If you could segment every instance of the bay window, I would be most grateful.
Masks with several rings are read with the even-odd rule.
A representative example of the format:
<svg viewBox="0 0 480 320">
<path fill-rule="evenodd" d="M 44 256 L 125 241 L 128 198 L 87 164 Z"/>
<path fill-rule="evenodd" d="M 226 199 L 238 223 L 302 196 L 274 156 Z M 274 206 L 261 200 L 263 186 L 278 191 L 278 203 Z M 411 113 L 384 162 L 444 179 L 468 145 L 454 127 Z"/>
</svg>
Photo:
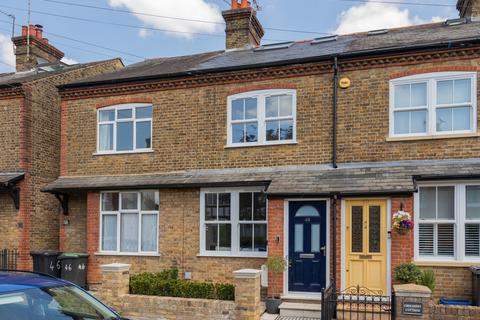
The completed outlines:
<svg viewBox="0 0 480 320">
<path fill-rule="evenodd" d="M 133 152 L 146 151 L 151 150 L 152 130 L 152 106 L 147 104 L 126 104 L 103 108 L 98 110 L 98 132 L 97 153 L 112 153 Z"/>
<path fill-rule="evenodd" d="M 235 256 L 258 257 L 266 257 L 267 245 L 267 213 L 266 196 L 258 190 L 246 188 L 247 189 L 234 189 L 228 190 L 210 189 L 202 191 L 200 200 L 201 210 L 201 227 L 200 234 L 201 240 L 200 249 L 201 255 L 216 256 Z"/>
<path fill-rule="evenodd" d="M 480 183 L 469 183 L 442 183 L 434 185 L 424 184 L 419 187 L 419 191 L 415 198 L 417 217 L 415 221 L 415 255 L 418 261 L 473 261 L 480 260 Z"/>
<path fill-rule="evenodd" d="M 228 98 L 228 146 L 241 146 L 275 144 L 294 143 L 296 138 L 296 90 L 275 89 L 271 90 L 256 91 L 235 95 Z"/>
<path fill-rule="evenodd" d="M 159 195 L 158 191 L 142 191 L 140 192 L 105 192 L 101 193 L 101 210 L 100 214 L 101 218 L 101 236 L 100 251 L 107 253 L 157 253 L 158 233 Z"/>
<path fill-rule="evenodd" d="M 390 137 L 428 136 L 468 133 L 476 132 L 476 72 L 441 72 L 437 73 L 423 74 L 391 80 L 390 85 Z"/>
</svg>

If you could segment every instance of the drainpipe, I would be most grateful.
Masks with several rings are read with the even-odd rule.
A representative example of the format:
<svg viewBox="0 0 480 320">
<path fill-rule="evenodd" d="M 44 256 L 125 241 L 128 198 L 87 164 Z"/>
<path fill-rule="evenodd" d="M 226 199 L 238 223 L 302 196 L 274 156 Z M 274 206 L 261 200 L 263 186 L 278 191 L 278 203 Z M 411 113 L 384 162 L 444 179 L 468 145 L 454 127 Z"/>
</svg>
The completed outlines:
<svg viewBox="0 0 480 320">
<path fill-rule="evenodd" d="M 337 94 L 338 86 L 337 88 L 338 80 L 338 58 L 336 55 L 334 58 L 333 73 L 334 71 L 333 78 L 333 90 L 332 113 L 332 167 L 337 169 Z"/>
<path fill-rule="evenodd" d="M 334 288 L 336 288 L 337 272 L 337 203 L 338 195 L 333 193 L 332 198 L 332 203 L 333 219 L 332 219 L 333 229 L 332 236 L 333 248 L 332 265 L 333 263 L 332 282 Z"/>
</svg>

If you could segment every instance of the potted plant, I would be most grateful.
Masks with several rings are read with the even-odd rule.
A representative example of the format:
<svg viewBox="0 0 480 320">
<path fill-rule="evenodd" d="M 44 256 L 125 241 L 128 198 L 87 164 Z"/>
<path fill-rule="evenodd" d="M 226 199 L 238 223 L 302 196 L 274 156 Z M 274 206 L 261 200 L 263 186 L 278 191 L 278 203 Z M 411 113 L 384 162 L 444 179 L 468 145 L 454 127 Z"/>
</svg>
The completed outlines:
<svg viewBox="0 0 480 320">
<path fill-rule="evenodd" d="M 266 264 L 268 271 L 272 273 L 272 278 L 270 282 L 272 286 L 272 292 L 271 296 L 267 297 L 266 302 L 266 309 L 267 313 L 272 314 L 279 314 L 279 307 L 281 303 L 281 298 L 277 295 L 276 297 L 277 289 L 277 275 L 281 274 L 286 270 L 287 264 L 285 258 L 281 256 L 273 256 L 268 258 Z"/>
</svg>

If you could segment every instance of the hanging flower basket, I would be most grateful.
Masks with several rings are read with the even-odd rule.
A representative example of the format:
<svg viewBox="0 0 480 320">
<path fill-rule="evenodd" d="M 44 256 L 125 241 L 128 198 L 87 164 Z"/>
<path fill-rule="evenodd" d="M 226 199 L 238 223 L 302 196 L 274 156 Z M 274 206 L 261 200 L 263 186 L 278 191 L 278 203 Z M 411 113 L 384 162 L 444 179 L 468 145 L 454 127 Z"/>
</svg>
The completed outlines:
<svg viewBox="0 0 480 320">
<path fill-rule="evenodd" d="M 409 231 L 413 229 L 414 225 L 410 214 L 409 213 L 402 210 L 399 211 L 393 215 L 393 223 L 392 228 L 399 234 L 404 235 L 408 233 Z"/>
</svg>

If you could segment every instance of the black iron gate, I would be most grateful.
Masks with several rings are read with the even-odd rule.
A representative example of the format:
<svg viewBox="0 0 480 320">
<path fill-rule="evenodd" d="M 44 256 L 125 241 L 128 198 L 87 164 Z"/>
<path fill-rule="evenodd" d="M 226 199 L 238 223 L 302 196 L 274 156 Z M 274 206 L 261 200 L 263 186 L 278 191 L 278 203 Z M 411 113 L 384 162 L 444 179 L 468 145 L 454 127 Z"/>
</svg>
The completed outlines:
<svg viewBox="0 0 480 320">
<path fill-rule="evenodd" d="M 392 297 L 387 295 L 383 295 L 382 292 L 377 292 L 358 286 L 348 288 L 340 292 L 336 292 L 334 284 L 322 291 L 322 307 L 321 311 L 322 315 L 321 320 L 330 320 L 334 319 L 343 320 L 394 320 L 395 318 Z"/>
<path fill-rule="evenodd" d="M 16 270 L 17 268 L 18 255 L 18 251 L 15 249 L 0 249 L 0 270 Z"/>
</svg>

